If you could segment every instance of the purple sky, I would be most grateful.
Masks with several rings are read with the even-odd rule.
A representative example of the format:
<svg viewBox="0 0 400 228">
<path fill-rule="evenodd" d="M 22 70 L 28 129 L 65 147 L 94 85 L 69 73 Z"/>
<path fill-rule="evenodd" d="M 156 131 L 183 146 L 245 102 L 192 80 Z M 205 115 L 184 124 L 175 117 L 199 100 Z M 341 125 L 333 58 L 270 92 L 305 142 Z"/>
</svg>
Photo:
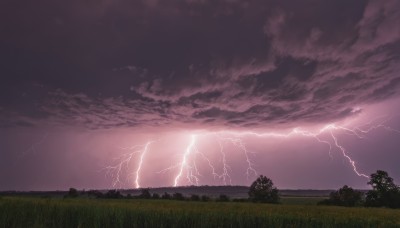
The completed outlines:
<svg viewBox="0 0 400 228">
<path fill-rule="evenodd" d="M 382 1 L 252 0 L 173 0 L 169 1 L 145 0 L 58 1 L 46 0 L 40 2 L 5 0 L 0 3 L 0 190 L 52 190 L 73 187 L 87 189 L 149 187 L 198 184 L 203 185 L 248 185 L 260 174 L 270 177 L 279 188 L 335 189 L 346 184 L 356 188 L 366 188 L 367 176 L 379 169 L 386 170 L 399 184 L 400 180 L 400 95 L 400 0 Z"/>
</svg>

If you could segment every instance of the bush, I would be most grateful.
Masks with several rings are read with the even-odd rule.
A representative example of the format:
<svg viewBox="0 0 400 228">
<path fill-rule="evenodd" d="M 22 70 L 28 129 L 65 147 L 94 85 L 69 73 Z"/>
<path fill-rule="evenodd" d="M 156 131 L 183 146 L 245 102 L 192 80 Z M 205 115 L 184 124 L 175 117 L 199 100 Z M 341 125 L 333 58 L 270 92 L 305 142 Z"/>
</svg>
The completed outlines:
<svg viewBox="0 0 400 228">
<path fill-rule="evenodd" d="M 206 202 L 210 201 L 210 197 L 206 195 L 202 195 L 201 197 L 201 201 Z"/>
<path fill-rule="evenodd" d="M 193 201 L 200 201 L 200 197 L 201 196 L 197 195 L 193 194 L 195 195 L 191 195 L 190 200 Z"/>
<path fill-rule="evenodd" d="M 89 190 L 88 192 L 87 190 L 87 195 L 90 197 L 99 198 L 103 198 L 104 196 L 102 195 L 104 194 L 97 190 Z"/>
<path fill-rule="evenodd" d="M 229 202 L 230 200 L 228 196 L 223 194 L 221 194 L 216 201 L 219 202 Z"/>
<path fill-rule="evenodd" d="M 352 207 L 358 205 L 362 205 L 362 201 L 363 193 L 359 191 L 357 191 L 346 185 L 345 185 L 337 191 L 333 192 L 330 193 L 330 195 L 329 199 L 324 200 L 320 202 L 317 203 L 320 205 L 330 205 L 343 206 Z"/>
<path fill-rule="evenodd" d="M 104 198 L 114 199 L 118 199 L 123 198 L 123 197 L 119 191 L 115 190 L 109 190 L 104 196 Z"/>
<path fill-rule="evenodd" d="M 174 193 L 172 197 L 174 200 L 185 200 L 184 196 L 180 193 Z"/>
<path fill-rule="evenodd" d="M 152 198 L 151 197 L 151 194 L 149 190 L 150 189 L 142 189 L 141 191 L 141 195 L 140 193 L 139 198 L 148 199 Z"/>
<path fill-rule="evenodd" d="M 155 199 L 160 199 L 160 195 L 156 193 L 153 193 L 152 198 Z"/>
<path fill-rule="evenodd" d="M 171 195 L 166 192 L 165 191 L 161 198 L 164 199 L 171 199 Z"/>
<path fill-rule="evenodd" d="M 66 198 L 75 198 L 79 196 L 79 194 L 77 190 L 78 189 L 72 188 L 70 188 L 67 194 L 68 195 L 63 196 Z"/>
</svg>

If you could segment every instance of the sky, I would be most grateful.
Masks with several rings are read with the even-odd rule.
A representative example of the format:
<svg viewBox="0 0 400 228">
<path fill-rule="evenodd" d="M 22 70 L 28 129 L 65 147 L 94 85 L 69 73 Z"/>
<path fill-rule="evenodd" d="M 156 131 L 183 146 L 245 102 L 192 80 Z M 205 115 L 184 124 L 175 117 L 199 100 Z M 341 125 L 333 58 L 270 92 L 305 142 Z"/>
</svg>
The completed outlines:
<svg viewBox="0 0 400 228">
<path fill-rule="evenodd" d="M 306 0 L 297 1 L 285 0 L 133 0 L 63 1 L 59 0 L 27 1 L 2 0 L 0 7 L 0 190 L 63 190 L 72 187 L 83 189 L 127 188 L 193 185 L 249 185 L 260 174 L 270 177 L 278 188 L 295 189 L 336 189 L 346 184 L 355 188 L 367 188 L 368 176 L 377 170 L 384 170 L 400 184 L 400 95 L 400 0 L 346 0 L 328 1 Z"/>
</svg>

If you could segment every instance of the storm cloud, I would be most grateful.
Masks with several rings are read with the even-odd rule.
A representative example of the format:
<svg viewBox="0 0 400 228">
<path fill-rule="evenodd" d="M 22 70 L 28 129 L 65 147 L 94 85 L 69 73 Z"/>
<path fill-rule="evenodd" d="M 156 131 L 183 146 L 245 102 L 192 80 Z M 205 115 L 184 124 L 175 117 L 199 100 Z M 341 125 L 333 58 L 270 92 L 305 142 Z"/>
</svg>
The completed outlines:
<svg viewBox="0 0 400 228">
<path fill-rule="evenodd" d="M 0 127 L 27 127 L 45 124 L 56 125 L 75 125 L 94 129 L 152 126 L 223 127 L 247 128 L 297 125 L 303 123 L 322 123 L 336 121 L 360 113 L 364 105 L 375 104 L 397 96 L 400 84 L 400 26 L 400 1 L 317 1 L 313 0 L 297 1 L 247 1 L 225 0 L 212 1 L 202 0 L 144 1 L 110 0 L 94 1 L 59 1 L 23 2 L 5 0 L 0 5 L 0 68 L 1 72 L 0 95 Z"/>
</svg>

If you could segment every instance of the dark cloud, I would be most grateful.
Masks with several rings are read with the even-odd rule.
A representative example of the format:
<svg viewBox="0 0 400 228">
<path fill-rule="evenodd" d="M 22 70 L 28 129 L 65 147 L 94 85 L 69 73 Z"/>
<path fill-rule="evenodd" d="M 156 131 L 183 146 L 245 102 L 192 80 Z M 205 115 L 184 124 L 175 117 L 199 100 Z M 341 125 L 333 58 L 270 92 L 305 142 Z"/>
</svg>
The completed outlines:
<svg viewBox="0 0 400 228">
<path fill-rule="evenodd" d="M 205 0 L 143 1 L 60 1 L 48 1 L 23 3 L 9 0 L 1 2 L 0 13 L 0 27 L 2 34 L 0 41 L 0 67 L 1 71 L 0 96 L 0 125 L 4 127 L 15 126 L 29 126 L 36 124 L 76 125 L 91 128 L 103 128 L 168 125 L 253 127 L 258 124 L 262 127 L 267 125 L 333 121 L 359 113 L 358 107 L 381 101 L 398 95 L 399 86 L 400 14 L 400 3 L 396 1 L 341 1 L 321 2 L 312 0 L 298 1 L 209 1 Z"/>
</svg>

